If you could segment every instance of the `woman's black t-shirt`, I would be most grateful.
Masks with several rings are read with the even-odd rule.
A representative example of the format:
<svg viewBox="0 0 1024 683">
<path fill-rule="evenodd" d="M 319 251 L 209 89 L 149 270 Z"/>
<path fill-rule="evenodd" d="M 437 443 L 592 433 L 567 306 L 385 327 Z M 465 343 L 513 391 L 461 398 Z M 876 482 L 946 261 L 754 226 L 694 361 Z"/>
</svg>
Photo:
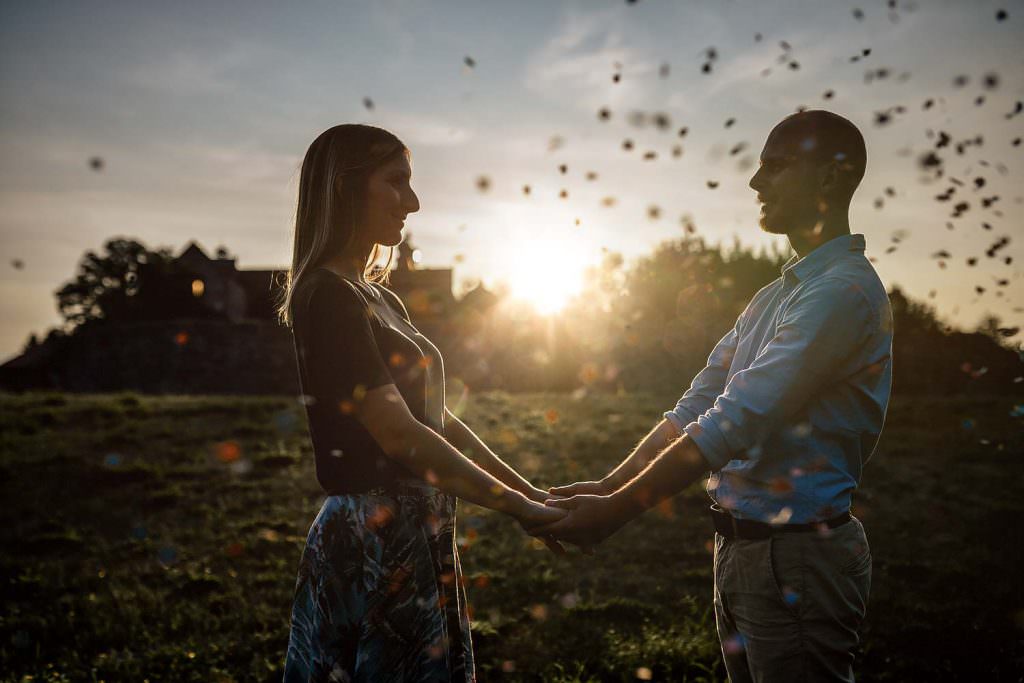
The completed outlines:
<svg viewBox="0 0 1024 683">
<path fill-rule="evenodd" d="M 394 383 L 416 419 L 444 435 L 444 392 L 443 361 L 436 347 L 414 328 L 400 299 L 391 291 L 373 284 L 350 281 L 325 268 L 316 268 L 298 282 L 292 297 L 293 335 L 301 387 L 308 418 L 318 482 L 327 494 L 357 493 L 418 477 L 394 459 L 388 457 L 355 416 L 355 407 L 368 390 Z"/>
</svg>

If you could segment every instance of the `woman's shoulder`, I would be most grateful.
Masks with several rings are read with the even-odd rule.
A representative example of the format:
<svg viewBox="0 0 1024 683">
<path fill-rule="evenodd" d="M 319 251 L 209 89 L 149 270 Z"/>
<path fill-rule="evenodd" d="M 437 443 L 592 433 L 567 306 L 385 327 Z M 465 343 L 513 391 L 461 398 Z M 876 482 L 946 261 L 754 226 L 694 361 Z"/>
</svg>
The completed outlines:
<svg viewBox="0 0 1024 683">
<path fill-rule="evenodd" d="M 313 310 L 337 312 L 352 311 L 367 312 L 368 306 L 365 296 L 354 283 L 330 270 L 320 267 L 309 272 L 296 284 L 293 294 L 294 312 L 302 313 Z"/>
</svg>

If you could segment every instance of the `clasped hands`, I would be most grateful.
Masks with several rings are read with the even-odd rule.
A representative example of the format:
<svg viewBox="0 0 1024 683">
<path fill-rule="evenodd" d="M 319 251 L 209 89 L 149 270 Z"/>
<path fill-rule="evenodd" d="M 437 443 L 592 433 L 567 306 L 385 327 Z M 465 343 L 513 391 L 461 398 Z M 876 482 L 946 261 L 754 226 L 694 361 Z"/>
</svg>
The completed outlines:
<svg viewBox="0 0 1024 683">
<path fill-rule="evenodd" d="M 579 546 L 585 554 L 593 554 L 593 546 L 603 541 L 624 525 L 632 516 L 617 498 L 611 495 L 613 491 L 602 482 L 588 481 L 550 488 L 543 501 L 548 510 L 545 521 L 534 525 L 523 524 L 524 529 L 531 535 L 539 538 L 555 552 L 564 553 L 561 541 Z M 556 510 L 562 512 L 560 516 L 552 515 Z"/>
</svg>

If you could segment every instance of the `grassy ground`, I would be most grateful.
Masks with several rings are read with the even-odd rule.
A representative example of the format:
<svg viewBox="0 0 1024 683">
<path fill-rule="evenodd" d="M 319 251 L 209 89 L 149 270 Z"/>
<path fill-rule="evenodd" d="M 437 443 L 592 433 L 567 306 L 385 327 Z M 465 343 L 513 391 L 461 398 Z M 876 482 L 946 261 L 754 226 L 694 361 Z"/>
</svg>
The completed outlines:
<svg viewBox="0 0 1024 683">
<path fill-rule="evenodd" d="M 302 407 L 291 399 L 50 395 L 0 396 L 0 647 L 0 675 L 11 681 L 280 681 L 295 573 L 305 534 L 323 499 L 315 481 Z M 875 560 L 869 619 L 858 667 L 862 681 L 1020 680 L 1024 668 L 1023 534 L 1024 504 L 1024 434 L 1017 400 L 1002 398 L 909 398 L 893 402 L 880 449 L 868 467 L 853 510 L 865 523 Z M 697 486 L 619 532 L 592 556 L 555 557 L 523 536 L 510 520 L 469 505 L 460 505 L 460 533 L 481 680 L 610 681 L 652 680 L 724 681 L 711 610 L 711 560 L 705 496 Z M 466 421 L 535 482 L 549 484 L 599 476 L 620 459 L 676 397 L 486 394 L 469 402 Z"/>
</svg>

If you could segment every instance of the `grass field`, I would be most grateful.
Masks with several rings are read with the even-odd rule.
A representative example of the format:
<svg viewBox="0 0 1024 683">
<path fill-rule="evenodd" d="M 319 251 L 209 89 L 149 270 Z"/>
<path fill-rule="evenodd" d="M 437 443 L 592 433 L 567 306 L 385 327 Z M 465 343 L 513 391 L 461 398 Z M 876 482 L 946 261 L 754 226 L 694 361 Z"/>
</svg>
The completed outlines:
<svg viewBox="0 0 1024 683">
<path fill-rule="evenodd" d="M 305 534 L 323 499 L 315 480 L 302 405 L 285 398 L 34 395 L 0 397 L 0 580 L 0 676 L 13 681 L 279 681 L 287 642 L 290 599 Z M 1024 521 L 1024 432 L 1019 398 L 895 399 L 879 449 L 867 467 L 853 510 L 866 526 L 874 558 L 874 577 L 859 671 L 860 681 L 1019 681 L 1024 674 Z M 711 608 L 711 540 L 704 492 L 696 486 L 612 536 L 593 557 L 555 557 L 521 534 L 510 519 L 461 503 L 459 531 L 481 680 L 610 681 L 724 681 Z M 464 417 L 493 447 L 537 483 L 546 485 L 603 475 L 677 398 L 639 395 L 597 396 L 483 394 L 470 401 Z"/>
</svg>

